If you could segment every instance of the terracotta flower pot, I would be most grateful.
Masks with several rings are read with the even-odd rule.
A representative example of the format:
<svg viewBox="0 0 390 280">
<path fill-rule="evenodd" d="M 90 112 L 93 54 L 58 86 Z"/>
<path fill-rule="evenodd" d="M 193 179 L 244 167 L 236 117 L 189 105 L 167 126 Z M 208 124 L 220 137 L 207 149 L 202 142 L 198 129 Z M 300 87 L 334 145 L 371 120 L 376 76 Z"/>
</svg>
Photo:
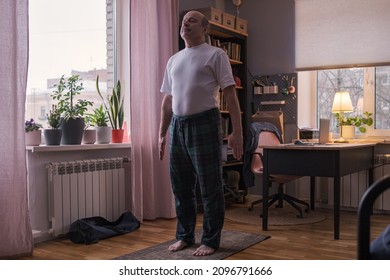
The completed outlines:
<svg viewBox="0 0 390 280">
<path fill-rule="evenodd" d="M 114 143 L 122 143 L 123 141 L 124 129 L 112 129 L 112 137 L 111 142 Z"/>
</svg>

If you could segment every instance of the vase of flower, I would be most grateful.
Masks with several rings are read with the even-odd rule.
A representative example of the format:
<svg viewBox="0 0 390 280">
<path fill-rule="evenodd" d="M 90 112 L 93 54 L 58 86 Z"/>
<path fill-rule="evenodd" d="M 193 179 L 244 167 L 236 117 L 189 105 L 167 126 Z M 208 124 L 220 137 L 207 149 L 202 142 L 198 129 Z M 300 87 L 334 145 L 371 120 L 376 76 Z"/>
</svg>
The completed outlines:
<svg viewBox="0 0 390 280">
<path fill-rule="evenodd" d="M 38 123 L 35 122 L 33 118 L 29 119 L 31 120 L 26 120 L 25 123 L 25 140 L 26 146 L 39 146 L 41 143 L 41 131 L 42 125 Z"/>
</svg>

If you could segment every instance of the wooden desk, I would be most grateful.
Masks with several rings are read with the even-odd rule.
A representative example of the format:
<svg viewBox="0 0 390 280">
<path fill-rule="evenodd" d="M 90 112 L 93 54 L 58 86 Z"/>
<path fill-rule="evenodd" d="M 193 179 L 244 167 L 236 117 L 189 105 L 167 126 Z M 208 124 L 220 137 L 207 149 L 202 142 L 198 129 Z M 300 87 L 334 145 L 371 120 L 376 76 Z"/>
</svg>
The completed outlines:
<svg viewBox="0 0 390 280">
<path fill-rule="evenodd" d="M 262 226 L 263 230 L 267 230 L 268 224 L 268 198 L 269 188 L 264 186 L 269 186 L 269 174 L 297 175 L 302 176 L 311 176 L 311 207 L 314 211 L 314 177 L 333 177 L 334 185 L 334 239 L 339 239 L 340 223 L 340 187 L 341 177 L 362 170 L 369 170 L 369 186 L 373 181 L 374 151 L 375 143 L 365 143 L 363 144 L 333 144 L 309 146 L 289 144 L 274 146 L 265 146 L 263 152 L 264 157 L 263 161 L 263 215 Z"/>
</svg>

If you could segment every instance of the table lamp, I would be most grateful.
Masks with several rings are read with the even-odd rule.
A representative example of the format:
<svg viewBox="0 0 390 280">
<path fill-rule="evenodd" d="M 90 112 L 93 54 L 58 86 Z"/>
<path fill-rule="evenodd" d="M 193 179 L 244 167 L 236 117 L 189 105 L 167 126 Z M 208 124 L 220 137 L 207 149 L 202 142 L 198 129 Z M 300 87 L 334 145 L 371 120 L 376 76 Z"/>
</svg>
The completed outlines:
<svg viewBox="0 0 390 280">
<path fill-rule="evenodd" d="M 340 143 L 346 143 L 349 142 L 342 138 L 342 127 L 341 122 L 342 124 L 343 113 L 349 112 L 353 112 L 353 108 L 352 103 L 349 92 L 344 91 L 342 92 L 336 92 L 334 97 L 332 109 L 332 113 L 338 113 L 339 115 L 340 135 L 339 139 L 338 139 L 333 142 Z"/>
</svg>

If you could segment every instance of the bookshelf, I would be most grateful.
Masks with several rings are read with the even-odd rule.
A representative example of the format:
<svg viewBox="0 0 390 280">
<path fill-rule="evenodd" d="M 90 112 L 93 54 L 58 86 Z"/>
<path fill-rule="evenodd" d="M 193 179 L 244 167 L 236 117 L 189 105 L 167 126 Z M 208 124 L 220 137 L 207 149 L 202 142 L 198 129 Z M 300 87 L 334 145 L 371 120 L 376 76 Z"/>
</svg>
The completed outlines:
<svg viewBox="0 0 390 280">
<path fill-rule="evenodd" d="M 209 21 L 210 27 L 209 33 L 206 39 L 209 44 L 219 47 L 225 50 L 229 58 L 233 73 L 236 78 L 238 77 L 238 83 L 236 87 L 237 96 L 239 101 L 242 114 L 243 128 L 243 134 L 246 135 L 246 114 L 245 114 L 247 106 L 247 79 L 246 75 L 247 61 L 246 57 L 247 39 L 247 34 L 215 22 L 213 21 Z M 220 109 L 222 116 L 222 127 L 224 140 L 227 136 L 231 131 L 231 125 L 229 115 L 223 95 L 221 92 L 220 99 Z M 224 165 L 229 166 L 242 165 L 242 161 L 238 161 L 232 158 L 230 150 L 228 154 L 227 160 Z"/>
<path fill-rule="evenodd" d="M 247 38 L 248 34 L 241 32 L 213 21 L 209 21 L 210 27 L 207 41 L 214 46 L 220 47 L 225 50 L 229 58 L 235 80 L 238 76 L 238 82 L 236 79 L 236 90 L 238 99 L 240 104 L 242 121 L 243 132 L 244 138 L 247 132 L 248 114 L 245 112 L 248 112 L 247 83 Z M 224 140 L 225 159 L 223 166 L 225 177 L 230 171 L 239 172 L 240 176 L 239 186 L 243 185 L 243 174 L 242 170 L 243 164 L 243 160 L 237 160 L 233 157 L 231 149 L 227 145 L 227 136 L 231 131 L 231 124 L 225 100 L 222 93 L 220 93 L 220 109 L 222 116 L 222 128 Z M 240 190 L 230 191 L 231 195 L 235 198 L 236 202 L 241 201 L 241 199 L 245 200 L 246 190 L 242 190 L 240 187 Z M 231 188 L 227 185 L 227 189 Z"/>
</svg>

